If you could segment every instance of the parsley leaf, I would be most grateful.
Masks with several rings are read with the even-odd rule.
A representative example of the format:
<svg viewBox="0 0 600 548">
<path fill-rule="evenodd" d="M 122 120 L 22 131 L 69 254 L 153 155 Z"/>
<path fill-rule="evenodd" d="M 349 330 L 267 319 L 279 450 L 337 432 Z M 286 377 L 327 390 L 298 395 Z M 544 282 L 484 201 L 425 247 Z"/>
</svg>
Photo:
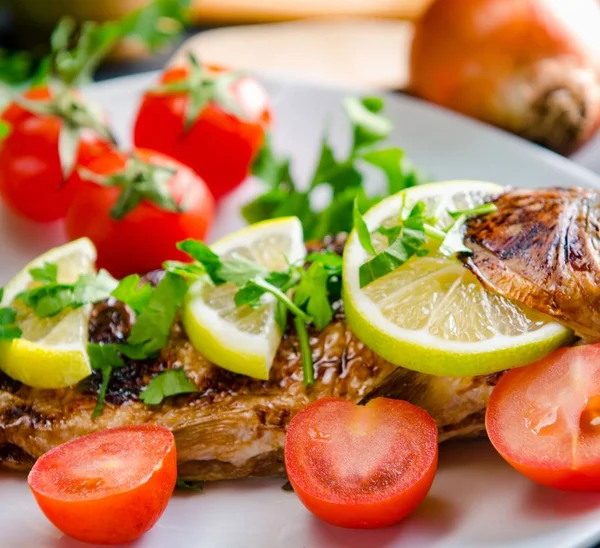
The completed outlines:
<svg viewBox="0 0 600 548">
<path fill-rule="evenodd" d="M 359 279 L 361 288 L 393 271 L 415 255 L 422 256 L 428 253 L 423 246 L 426 241 L 425 224 L 425 206 L 424 202 L 418 202 L 412 209 L 407 218 L 401 221 L 401 229 L 396 238 L 386 249 L 369 260 L 359 267 Z"/>
<path fill-rule="evenodd" d="M 112 291 L 111 295 L 120 301 L 126 304 L 138 314 L 145 308 L 152 296 L 153 290 L 151 283 L 146 283 L 140 286 L 140 275 L 134 274 L 122 279 L 117 287 Z"/>
<path fill-rule="evenodd" d="M 188 239 L 177 244 L 177 248 L 187 254 L 200 264 L 204 268 L 205 272 L 211 279 L 213 283 L 218 284 L 223 282 L 217 273 L 218 270 L 221 266 L 221 258 L 215 253 L 204 243 L 196 240 Z"/>
<path fill-rule="evenodd" d="M 0 340 L 11 340 L 22 337 L 22 330 L 15 324 L 17 316 L 16 311 L 8 307 L 0 307 Z M 2 296 L 0 293 L 0 303 L 2 300 Z"/>
<path fill-rule="evenodd" d="M 344 100 L 344 107 L 353 127 L 353 150 L 355 151 L 378 142 L 388 137 L 393 127 L 390 120 L 379 114 L 383 107 L 383 99 L 376 97 L 368 97 L 361 99 L 354 97 L 350 97 Z"/>
<path fill-rule="evenodd" d="M 305 272 L 295 290 L 294 298 L 294 302 L 304 309 L 311 317 L 317 329 L 322 330 L 329 324 L 333 317 L 333 313 L 329 299 L 328 286 L 329 279 L 333 273 L 325 267 L 322 263 L 317 261 L 312 264 Z"/>
<path fill-rule="evenodd" d="M 353 215 L 354 229 L 355 229 L 360 242 L 363 248 L 371 255 L 377 255 L 371 239 L 371 235 L 359 209 L 358 200 L 355 198 L 353 209 Z"/>
<path fill-rule="evenodd" d="M 94 419 L 101 415 L 110 378 L 114 369 L 123 367 L 125 363 L 119 354 L 117 345 L 109 344 L 97 344 L 89 343 L 87 349 L 88 354 L 90 361 L 91 367 L 96 370 L 100 371 L 102 375 L 102 380 L 96 405 L 91 417 Z"/>
<path fill-rule="evenodd" d="M 175 317 L 182 303 L 187 289 L 187 285 L 184 279 L 172 273 L 167 273 L 154 290 L 146 305 L 138 316 L 127 340 L 129 346 L 137 346 L 145 356 L 152 356 L 166 345 Z"/>
<path fill-rule="evenodd" d="M 53 263 L 45 263 L 42 267 L 30 269 L 29 273 L 34 280 L 45 283 L 55 283 L 57 280 L 58 270 L 58 266 Z"/>
<path fill-rule="evenodd" d="M 381 112 L 384 105 L 383 100 L 377 97 L 351 98 L 344 100 L 344 108 L 352 127 L 353 139 L 352 145 L 347 153 L 339 157 L 334 152 L 330 138 L 326 133 L 322 139 L 318 160 L 308 183 L 308 190 L 301 190 L 291 176 L 289 158 L 280 157 L 273 150 L 271 141 L 267 139 L 254 166 L 253 173 L 265 181 L 268 190 L 241 208 L 244 218 L 251 223 L 284 216 L 298 216 L 303 226 L 305 240 L 320 239 L 329 234 L 351 231 L 353 224 L 353 205 L 356 198 L 361 197 L 361 204 L 367 208 L 381 200 L 386 195 L 423 182 L 422 176 L 415 170 L 399 148 L 381 145 L 391 132 L 392 124 Z M 388 183 L 387 192 L 381 195 L 365 198 L 363 186 L 364 172 L 367 163 L 378 169 L 386 176 Z M 313 207 L 314 191 L 323 186 L 330 188 L 332 200 L 324 209 Z"/>
<path fill-rule="evenodd" d="M 217 271 L 219 278 L 226 282 L 231 282 L 240 286 L 257 277 L 264 278 L 268 277 L 269 273 L 266 269 L 260 266 L 256 263 L 245 258 L 239 255 L 234 255 L 231 259 L 222 262 Z"/>
<path fill-rule="evenodd" d="M 106 271 L 101 270 L 97 275 L 87 274 L 80 276 L 74 284 L 67 284 L 55 282 L 47 282 L 41 285 L 19 293 L 16 298 L 32 309 L 37 316 L 41 318 L 53 317 L 69 308 L 75 309 L 87 304 L 92 304 L 107 299 L 117 283 Z M 39 271 L 37 277 L 43 277 Z"/>
<path fill-rule="evenodd" d="M 187 377 L 184 370 L 181 368 L 163 372 L 152 379 L 140 395 L 140 400 L 149 405 L 157 405 L 163 402 L 164 399 L 168 397 L 181 394 L 197 392 L 198 390 Z"/>
<path fill-rule="evenodd" d="M 204 489 L 204 485 L 202 482 L 198 481 L 182 480 L 184 479 L 177 478 L 176 483 L 176 488 L 184 489 L 188 490 L 203 491 Z"/>
<path fill-rule="evenodd" d="M 461 253 L 470 255 L 473 252 L 464 244 L 462 231 L 468 215 L 461 214 L 455 221 L 448 230 L 440 246 L 439 251 L 446 256 L 451 256 L 458 253 Z"/>
</svg>

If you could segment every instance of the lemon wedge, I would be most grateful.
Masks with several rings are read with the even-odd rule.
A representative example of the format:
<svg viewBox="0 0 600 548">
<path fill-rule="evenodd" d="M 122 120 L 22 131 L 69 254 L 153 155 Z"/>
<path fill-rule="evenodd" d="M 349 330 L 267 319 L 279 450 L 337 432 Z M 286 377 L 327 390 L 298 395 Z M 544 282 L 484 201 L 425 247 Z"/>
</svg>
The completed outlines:
<svg viewBox="0 0 600 548">
<path fill-rule="evenodd" d="M 271 295 L 263 295 L 261 307 L 253 308 L 247 306 L 237 307 L 233 299 L 239 288 L 233 282 L 215 286 L 206 278 L 196 282 L 190 287 L 183 306 L 182 321 L 192 343 L 208 360 L 225 369 L 259 379 L 267 379 L 282 333 L 275 316 L 275 298 Z M 237 255 L 254 262 L 272 271 L 286 271 L 290 264 L 304 258 L 306 254 L 301 223 L 295 216 L 265 221 L 249 226 L 222 239 L 212 245 L 211 249 L 225 259 Z"/>
<path fill-rule="evenodd" d="M 1 305 L 13 308 L 17 313 L 16 325 L 22 329 L 22 338 L 0 342 L 0 369 L 10 377 L 32 387 L 38 388 L 55 389 L 73 385 L 91 374 L 91 369 L 86 348 L 88 340 L 88 321 L 91 310 L 90 305 L 74 310 L 68 309 L 51 318 L 38 318 L 31 310 L 14 298 L 21 292 L 34 287 L 36 283 L 28 272 L 34 268 L 40 268 L 46 263 L 54 263 L 58 266 L 57 281 L 65 283 L 74 283 L 80 275 L 95 272 L 96 251 L 91 241 L 84 238 L 46 252 L 31 262 L 6 285 Z"/>
<path fill-rule="evenodd" d="M 413 257 L 397 269 L 361 288 L 358 268 L 370 258 L 353 230 L 345 247 L 343 266 L 343 294 L 345 310 L 350 327 L 367 346 L 392 363 L 407 368 L 435 375 L 462 376 L 490 373 L 531 363 L 569 341 L 573 335 L 567 328 L 510 300 L 487 291 L 473 274 L 455 257 L 445 257 L 434 244 L 428 254 L 422 257 Z M 381 226 L 390 226 L 396 223 L 403 204 L 408 209 L 419 201 L 425 202 L 428 216 L 436 217 L 443 227 L 451 222 L 448 211 L 469 209 L 502 192 L 502 187 L 491 183 L 474 181 L 454 181 L 413 187 L 382 201 L 366 213 L 364 219 L 371 233 Z M 383 235 L 374 234 L 375 251 L 382 251 L 388 243 Z"/>
</svg>

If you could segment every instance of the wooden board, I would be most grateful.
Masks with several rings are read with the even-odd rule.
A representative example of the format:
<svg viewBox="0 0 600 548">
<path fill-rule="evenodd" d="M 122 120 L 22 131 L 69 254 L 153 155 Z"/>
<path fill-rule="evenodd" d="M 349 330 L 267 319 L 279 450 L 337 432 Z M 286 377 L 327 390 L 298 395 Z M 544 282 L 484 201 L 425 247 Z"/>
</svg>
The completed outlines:
<svg viewBox="0 0 600 548">
<path fill-rule="evenodd" d="M 198 23 L 233 23 L 279 21 L 317 17 L 348 16 L 377 17 L 399 19 L 413 19 L 417 17 L 431 0 L 273 0 L 194 0 L 192 8 L 193 20 Z"/>
<path fill-rule="evenodd" d="M 408 57 L 412 33 L 412 24 L 406 21 L 352 18 L 348 19 L 322 19 L 269 24 L 231 27 L 201 33 L 189 39 L 175 55 L 171 62 L 176 64 L 190 51 L 206 62 L 266 74 L 325 83 L 383 89 L 400 89 L 405 86 L 408 76 Z"/>
</svg>

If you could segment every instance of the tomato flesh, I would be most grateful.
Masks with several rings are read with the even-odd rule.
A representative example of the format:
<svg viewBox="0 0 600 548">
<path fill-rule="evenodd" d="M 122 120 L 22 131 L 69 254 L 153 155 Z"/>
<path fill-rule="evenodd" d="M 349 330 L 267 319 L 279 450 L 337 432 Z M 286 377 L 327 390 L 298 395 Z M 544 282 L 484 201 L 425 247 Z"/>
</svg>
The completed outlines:
<svg viewBox="0 0 600 548">
<path fill-rule="evenodd" d="M 183 212 L 167 211 L 145 199 L 121 219 L 114 219 L 110 213 L 122 190 L 118 187 L 101 185 L 83 178 L 79 183 L 66 219 L 66 231 L 71 240 L 87 236 L 95 244 L 98 254 L 97 265 L 108 270 L 114 276 L 121 277 L 134 273 L 142 273 L 161 268 L 163 262 L 170 259 L 189 260 L 187 256 L 175 248 L 177 243 L 188 238 L 203 240 L 212 222 L 214 213 L 214 199 L 204 183 L 192 170 L 163 154 L 143 149 L 136 149 L 135 155 L 143 161 L 175 169 L 175 173 L 168 184 L 170 193 L 177 204 L 186 206 Z M 114 152 L 97 157 L 89 166 L 89 170 L 100 175 L 111 175 L 125 168 L 127 157 L 119 153 Z"/>
<path fill-rule="evenodd" d="M 141 425 L 116 428 L 97 432 L 61 445 L 40 457 L 30 472 L 28 479 L 29 485 L 42 511 L 51 522 L 66 535 L 84 542 L 99 544 L 119 544 L 133 541 L 149 530 L 164 512 L 175 485 L 177 473 L 175 442 L 172 433 L 165 428 L 149 425 Z"/>
<path fill-rule="evenodd" d="M 270 125 L 271 115 L 268 95 L 262 86 L 253 78 L 243 77 L 234 82 L 231 87 L 232 96 L 244 114 L 243 118 L 226 111 L 212 100 L 204 107 L 190 128 L 185 129 L 184 118 L 189 99 L 186 93 L 155 93 L 150 90 L 145 94 L 136 119 L 134 131 L 134 141 L 137 146 L 159 151 L 171 156 L 192 168 L 206 183 L 217 200 L 239 185 L 248 175 L 252 162 L 264 140 L 265 132 Z M 175 67 L 167 70 L 161 78 L 161 84 L 175 83 L 187 79 L 189 72 L 186 67 Z M 224 69 L 208 67 L 211 72 L 222 73 Z"/>
<path fill-rule="evenodd" d="M 600 344 L 561 349 L 529 366 L 509 371 L 501 379 L 491 395 L 486 414 L 486 427 L 490 440 L 499 453 L 514 467 L 530 479 L 543 485 L 565 490 L 582 491 L 600 491 Z"/>
<path fill-rule="evenodd" d="M 299 498 L 310 511 L 322 520 L 341 527 L 358 528 L 374 528 L 394 524 L 414 510 L 426 496 L 434 480 L 438 456 L 437 429 L 435 422 L 427 412 L 407 402 L 382 398 L 376 398 L 363 407 L 341 399 L 326 398 L 317 401 L 298 413 L 290 423 L 285 440 L 285 462 L 289 479 Z"/>
</svg>

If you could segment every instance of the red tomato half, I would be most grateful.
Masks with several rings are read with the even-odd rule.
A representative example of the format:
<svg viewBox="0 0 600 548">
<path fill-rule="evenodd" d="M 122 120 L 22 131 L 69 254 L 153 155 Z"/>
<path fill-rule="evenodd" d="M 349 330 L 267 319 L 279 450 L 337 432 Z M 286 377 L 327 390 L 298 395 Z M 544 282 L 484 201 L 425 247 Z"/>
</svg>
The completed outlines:
<svg viewBox="0 0 600 548">
<path fill-rule="evenodd" d="M 376 398 L 363 407 L 341 399 L 326 398 L 317 401 L 298 413 L 290 423 L 285 440 L 285 463 L 289 479 L 296 493 L 307 509 L 321 519 L 334 525 L 352 528 L 373 528 L 391 525 L 401 520 L 418 506 L 430 489 L 436 472 L 438 456 L 438 434 L 435 422 L 427 412 L 407 402 L 383 398 Z"/>
<path fill-rule="evenodd" d="M 76 189 L 76 180 L 72 177 L 65 179 L 62 172 L 58 146 L 60 130 L 63 122 L 58 116 L 33 114 L 13 102 L 0 117 L 11 126 L 10 132 L 0 147 L 0 193 L 9 207 L 18 214 L 35 221 L 46 222 L 64 218 Z M 77 165 L 87 166 L 94 157 L 111 149 L 112 145 L 89 129 L 82 129 L 76 160 Z M 27 91 L 23 96 L 32 101 L 47 101 L 51 97 L 47 86 Z"/>
<path fill-rule="evenodd" d="M 543 485 L 561 489 L 577 491 L 600 491 L 600 344 L 562 349 L 529 366 L 509 371 L 501 378 L 490 398 L 486 415 L 486 427 L 491 442 L 501 455 L 515 468 L 529 478 Z"/>
<path fill-rule="evenodd" d="M 162 427 L 146 425 L 115 428 L 102 431 L 68 442 L 43 455 L 35 464 L 28 477 L 29 485 L 40 507 L 48 519 L 65 534 L 81 541 L 96 544 L 119 544 L 133 541 L 149 530 L 163 513 L 174 489 L 177 475 L 175 440 L 170 431 Z"/>
<path fill-rule="evenodd" d="M 262 144 L 271 119 L 269 99 L 265 90 L 254 78 L 242 77 L 231 84 L 230 90 L 244 117 L 240 117 L 225 110 L 212 99 L 204 107 L 191 127 L 186 130 L 184 126 L 184 117 L 189 100 L 188 93 L 158 93 L 151 90 L 145 94 L 136 119 L 134 133 L 134 145 L 163 152 L 191 167 L 207 184 L 217 200 L 240 184 L 247 177 L 252 162 Z M 169 68 L 161 77 L 161 85 L 185 81 L 190 74 L 187 67 Z M 225 73 L 223 69 L 212 67 L 205 68 L 214 75 Z"/>
<path fill-rule="evenodd" d="M 98 250 L 98 266 L 106 269 L 118 278 L 133 273 L 143 273 L 159 268 L 165 260 L 175 259 L 190 260 L 187 256 L 175 248 L 177 243 L 188 238 L 203 240 L 211 224 L 214 213 L 214 199 L 204 183 L 193 171 L 174 160 L 162 154 L 138 148 L 134 154 L 142 160 L 152 164 L 175 169 L 175 173 L 167 185 L 175 203 L 186 207 L 182 212 L 168 211 L 145 199 L 119 220 L 110 215 L 123 189 L 117 186 L 106 186 L 87 180 L 81 180 L 66 219 L 66 230 L 70 239 L 89 237 Z M 113 152 L 99 157 L 89 164 L 89 170 L 103 176 L 108 176 L 123 171 L 128 158 L 120 153 Z"/>
</svg>

